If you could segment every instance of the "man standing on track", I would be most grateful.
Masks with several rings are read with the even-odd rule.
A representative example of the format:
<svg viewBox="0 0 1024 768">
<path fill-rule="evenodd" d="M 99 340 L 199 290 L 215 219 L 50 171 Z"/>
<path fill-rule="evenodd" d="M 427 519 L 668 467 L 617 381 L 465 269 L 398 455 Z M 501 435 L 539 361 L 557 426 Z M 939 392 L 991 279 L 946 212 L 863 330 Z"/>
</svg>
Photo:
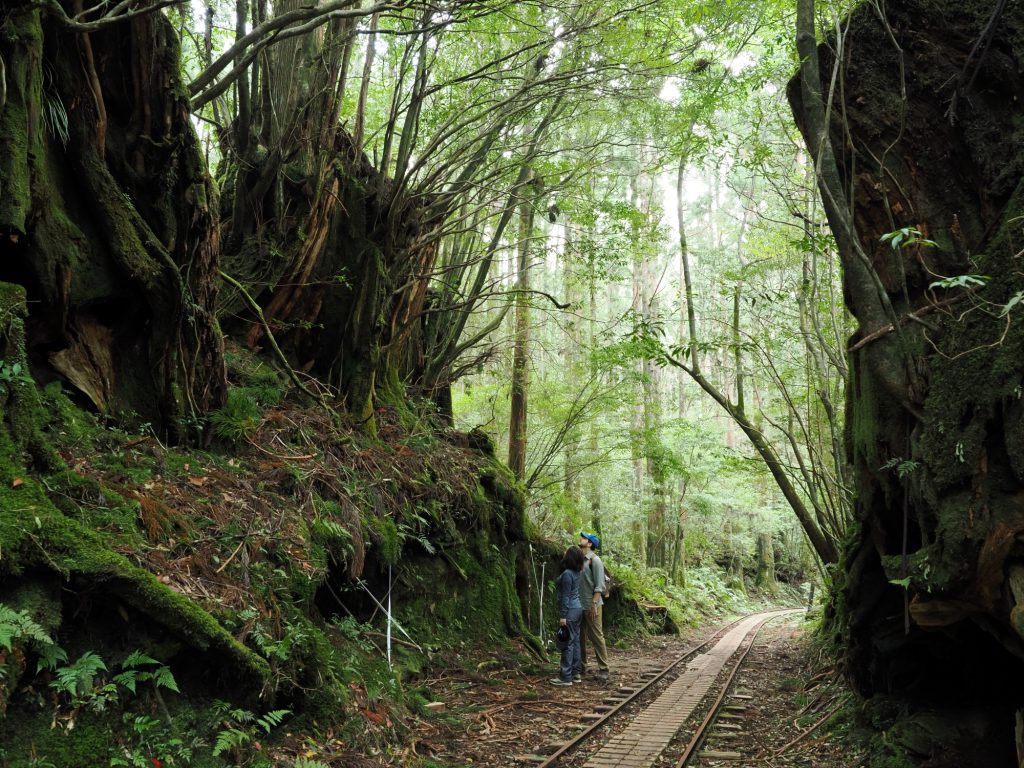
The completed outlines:
<svg viewBox="0 0 1024 768">
<path fill-rule="evenodd" d="M 583 619 L 583 631 L 580 637 L 580 656 L 584 675 L 586 670 L 587 658 L 587 642 L 593 645 L 598 666 L 598 671 L 594 678 L 600 682 L 607 682 L 609 675 L 609 667 L 606 644 L 603 632 L 602 618 L 603 596 L 605 581 L 604 564 L 594 551 L 600 548 L 600 539 L 596 534 L 581 532 L 579 545 L 588 559 L 580 577 L 579 594 L 584 608 Z"/>
</svg>

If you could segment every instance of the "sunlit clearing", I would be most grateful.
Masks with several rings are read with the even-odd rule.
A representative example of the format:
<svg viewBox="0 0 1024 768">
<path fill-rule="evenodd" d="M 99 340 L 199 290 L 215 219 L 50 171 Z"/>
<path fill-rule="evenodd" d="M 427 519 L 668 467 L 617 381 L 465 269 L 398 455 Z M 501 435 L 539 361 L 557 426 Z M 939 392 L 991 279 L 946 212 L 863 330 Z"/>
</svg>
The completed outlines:
<svg viewBox="0 0 1024 768">
<path fill-rule="evenodd" d="M 679 83 L 679 79 L 674 77 L 668 77 L 665 81 L 659 95 L 660 100 L 673 104 L 677 104 L 681 94 Z"/>
<path fill-rule="evenodd" d="M 754 64 L 754 56 L 745 50 L 727 63 L 727 67 L 732 74 L 737 74 Z"/>
</svg>

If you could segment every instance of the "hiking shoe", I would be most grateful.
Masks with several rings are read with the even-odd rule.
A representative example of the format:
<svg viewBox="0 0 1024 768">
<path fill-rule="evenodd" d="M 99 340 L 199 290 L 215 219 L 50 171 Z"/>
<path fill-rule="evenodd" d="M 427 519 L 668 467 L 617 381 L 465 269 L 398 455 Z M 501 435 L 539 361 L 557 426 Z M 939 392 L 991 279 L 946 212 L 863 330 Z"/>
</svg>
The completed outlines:
<svg viewBox="0 0 1024 768">
<path fill-rule="evenodd" d="M 601 670 L 593 677 L 596 681 L 604 683 L 609 681 L 609 670 L 605 670 Z"/>
<path fill-rule="evenodd" d="M 559 678 L 549 680 L 550 684 L 557 686 L 564 687 L 573 685 L 571 680 L 563 680 Z"/>
<path fill-rule="evenodd" d="M 578 674 L 572 676 L 572 682 L 577 683 L 581 683 L 582 681 L 582 676 Z"/>
</svg>

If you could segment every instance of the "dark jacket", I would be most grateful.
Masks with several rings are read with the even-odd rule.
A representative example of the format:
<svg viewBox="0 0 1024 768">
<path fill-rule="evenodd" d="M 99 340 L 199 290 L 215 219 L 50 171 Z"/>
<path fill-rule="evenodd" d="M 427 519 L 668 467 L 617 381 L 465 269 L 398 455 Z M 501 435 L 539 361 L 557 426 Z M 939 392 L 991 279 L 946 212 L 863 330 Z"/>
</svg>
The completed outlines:
<svg viewBox="0 0 1024 768">
<path fill-rule="evenodd" d="M 560 618 L 567 618 L 572 608 L 582 610 L 579 591 L 580 577 L 580 572 L 565 569 L 558 577 L 556 581 L 556 595 Z"/>
</svg>

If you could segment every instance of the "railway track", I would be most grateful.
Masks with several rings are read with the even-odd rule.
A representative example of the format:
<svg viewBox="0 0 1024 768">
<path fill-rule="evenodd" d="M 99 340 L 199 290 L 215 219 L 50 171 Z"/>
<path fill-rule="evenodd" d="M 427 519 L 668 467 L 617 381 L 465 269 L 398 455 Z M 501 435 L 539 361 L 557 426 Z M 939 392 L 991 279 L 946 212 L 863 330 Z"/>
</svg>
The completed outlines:
<svg viewBox="0 0 1024 768">
<path fill-rule="evenodd" d="M 678 768 L 691 765 L 699 747 L 721 715 L 734 677 L 764 624 L 772 619 L 800 612 L 788 610 L 751 615 L 730 624 L 702 643 L 688 650 L 662 669 L 645 673 L 637 683 L 619 688 L 602 701 L 593 714 L 584 716 L 584 727 L 576 736 L 551 748 L 548 754 L 523 756 L 521 763 L 539 768 L 648 768 L 654 765 L 673 765 Z M 716 751 L 703 754 L 710 759 L 736 760 L 742 756 L 732 752 Z M 723 722 L 717 730 L 737 727 Z M 743 708 L 739 702 L 732 708 Z"/>
</svg>

